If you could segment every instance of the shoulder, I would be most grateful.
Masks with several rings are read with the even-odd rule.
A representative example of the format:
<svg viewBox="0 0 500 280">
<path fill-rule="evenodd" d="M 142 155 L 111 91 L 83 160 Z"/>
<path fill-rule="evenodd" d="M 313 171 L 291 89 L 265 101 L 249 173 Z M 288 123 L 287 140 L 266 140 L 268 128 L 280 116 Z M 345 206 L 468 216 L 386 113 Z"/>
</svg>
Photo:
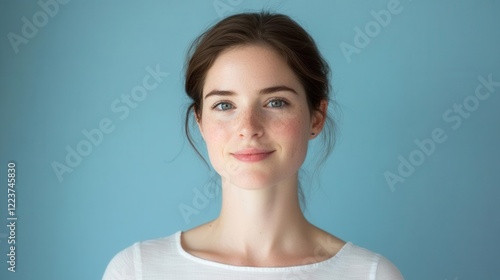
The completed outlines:
<svg viewBox="0 0 500 280">
<path fill-rule="evenodd" d="M 137 276 L 142 275 L 143 268 L 146 266 L 154 266 L 162 262 L 166 259 L 171 258 L 177 254 L 176 242 L 179 232 L 178 232 L 169 236 L 161 238 L 148 240 L 137 242 L 121 251 L 114 256 L 108 264 L 105 271 L 102 279 L 106 280 L 141 279 Z"/>
<path fill-rule="evenodd" d="M 131 246 L 121 251 L 114 256 L 108 264 L 105 271 L 102 279 L 105 280 L 132 279 L 136 279 L 135 259 L 137 248 L 140 243 L 136 243 Z"/>
<path fill-rule="evenodd" d="M 381 280 L 403 280 L 404 278 L 398 269 L 393 263 L 383 256 L 379 254 L 353 244 L 349 242 L 345 246 L 340 253 L 340 257 L 342 265 L 346 270 L 359 272 L 363 271 L 365 275 L 369 275 L 368 279 Z"/>
<path fill-rule="evenodd" d="M 376 278 L 374 279 L 381 280 L 402 280 L 404 279 L 401 273 L 395 265 L 385 257 L 381 256 L 379 262 L 377 266 L 376 274 Z"/>
</svg>

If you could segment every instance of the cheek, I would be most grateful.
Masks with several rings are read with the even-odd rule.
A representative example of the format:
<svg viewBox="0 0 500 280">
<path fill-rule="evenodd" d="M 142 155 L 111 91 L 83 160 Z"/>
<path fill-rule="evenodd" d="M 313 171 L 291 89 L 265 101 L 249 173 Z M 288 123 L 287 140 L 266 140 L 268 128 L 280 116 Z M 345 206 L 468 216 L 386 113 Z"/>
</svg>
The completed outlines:
<svg viewBox="0 0 500 280">
<path fill-rule="evenodd" d="M 214 163 L 219 161 L 219 157 L 222 156 L 225 146 L 224 144 L 228 142 L 229 136 L 229 132 L 224 128 L 225 126 L 213 120 L 208 120 L 204 125 L 200 125 L 203 132 L 203 139 L 204 139 L 210 160 Z"/>
<path fill-rule="evenodd" d="M 227 133 L 224 129 L 221 129 L 221 127 L 225 127 L 212 122 L 211 121 L 210 125 L 204 125 L 202 126 L 203 132 L 203 138 L 207 145 L 208 147 L 213 146 L 221 143 L 221 140 L 225 138 Z"/>
<path fill-rule="evenodd" d="M 302 110 L 298 110 L 300 111 L 295 111 L 295 114 L 291 114 L 284 118 L 280 120 L 280 124 L 275 126 L 280 128 L 282 133 L 285 133 L 289 135 L 294 135 L 294 138 L 298 140 L 297 138 L 303 138 L 304 135 L 306 135 L 310 128 L 309 125 L 309 118 L 308 113 Z"/>
<path fill-rule="evenodd" d="M 275 129 L 274 130 L 275 134 L 280 135 L 284 138 L 286 138 L 290 140 L 291 141 L 297 138 L 303 129 L 302 128 L 302 124 L 298 123 L 297 120 L 293 119 L 292 120 L 284 121 L 279 121 L 279 124 L 275 126 L 277 128 Z"/>
<path fill-rule="evenodd" d="M 275 125 L 275 129 L 273 134 L 280 138 L 286 147 L 283 147 L 291 150 L 292 154 L 300 153 L 304 153 L 304 151 L 307 147 L 308 139 L 309 139 L 308 134 L 309 128 L 304 118 L 295 118 L 297 117 L 284 120 L 276 120 L 280 122 Z"/>
</svg>

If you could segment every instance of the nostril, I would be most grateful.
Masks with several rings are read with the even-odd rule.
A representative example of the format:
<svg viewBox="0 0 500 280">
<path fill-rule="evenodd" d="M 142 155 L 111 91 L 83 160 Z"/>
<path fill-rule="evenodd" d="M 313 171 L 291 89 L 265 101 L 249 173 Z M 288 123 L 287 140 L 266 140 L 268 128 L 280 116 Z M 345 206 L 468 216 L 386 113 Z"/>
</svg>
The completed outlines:
<svg viewBox="0 0 500 280">
<path fill-rule="evenodd" d="M 240 128 L 238 132 L 240 137 L 254 137 L 259 135 L 262 134 L 262 125 L 261 123 L 258 115 L 254 113 L 249 113 L 242 116 L 240 124 Z"/>
</svg>

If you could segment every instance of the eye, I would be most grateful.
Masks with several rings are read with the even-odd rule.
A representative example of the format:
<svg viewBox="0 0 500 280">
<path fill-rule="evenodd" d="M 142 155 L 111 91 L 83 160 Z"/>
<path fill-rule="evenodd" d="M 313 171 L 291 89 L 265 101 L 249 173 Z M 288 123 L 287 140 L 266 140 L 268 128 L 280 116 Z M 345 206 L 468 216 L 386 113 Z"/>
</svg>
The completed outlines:
<svg viewBox="0 0 500 280">
<path fill-rule="evenodd" d="M 220 111 L 224 111 L 229 110 L 233 108 L 233 105 L 227 102 L 221 102 L 217 103 L 211 108 L 216 109 Z"/>
<path fill-rule="evenodd" d="M 284 100 L 280 99 L 274 99 L 268 102 L 268 106 L 272 108 L 282 108 L 289 104 Z"/>
</svg>

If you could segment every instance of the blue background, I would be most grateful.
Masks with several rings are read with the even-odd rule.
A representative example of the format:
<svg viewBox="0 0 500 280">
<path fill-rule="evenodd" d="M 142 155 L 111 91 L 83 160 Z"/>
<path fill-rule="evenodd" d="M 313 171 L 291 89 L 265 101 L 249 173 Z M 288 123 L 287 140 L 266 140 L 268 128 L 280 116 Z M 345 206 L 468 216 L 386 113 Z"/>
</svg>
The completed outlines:
<svg viewBox="0 0 500 280">
<path fill-rule="evenodd" d="M 35 1 L 1 1 L 0 6 L 0 187 L 0 253 L 0 279 L 100 279 L 109 260 L 119 251 L 137 241 L 160 237 L 193 227 L 216 217 L 221 197 L 209 198 L 205 205 L 193 204 L 196 192 L 217 184 L 215 173 L 207 169 L 191 149 L 182 133 L 183 114 L 188 102 L 183 91 L 183 67 L 187 46 L 203 30 L 228 14 L 266 9 L 290 15 L 311 33 L 333 70 L 332 86 L 340 109 L 336 110 L 339 134 L 334 152 L 313 180 L 304 175 L 303 185 L 307 193 L 307 215 L 313 223 L 342 238 L 385 255 L 397 265 L 407 279 L 492 279 L 500 275 L 500 202 L 500 109 L 500 86 L 494 86 L 486 100 L 473 99 L 480 76 L 500 82 L 500 1 L 402 1 L 386 26 L 375 25 L 372 11 L 387 10 L 389 1 L 260 1 L 235 0 L 183 1 L 74 1 L 58 5 L 58 11 L 24 43 L 16 46 L 9 41 L 9 32 L 22 36 L 23 17 L 33 23 L 33 16 L 43 23 L 42 7 Z M 16 163 L 17 264 L 15 273 L 7 272 L 7 163 L 12 160 Z M 54 162 L 66 164 L 67 146 L 73 149 L 86 138 L 81 130 L 94 130 L 107 117 L 114 128 L 73 168 L 59 179 L 52 166 Z M 157 67 L 170 74 L 125 116 L 111 109 L 112 102 L 132 92 L 148 74 L 146 67 Z M 398 173 L 401 157 L 408 160 L 412 153 L 417 164 L 413 173 L 391 187 L 384 176 L 386 172 Z M 435 128 L 442 129 L 447 139 L 422 159 L 415 141 L 429 138 Z M 372 33 L 369 42 L 350 55 L 343 54 L 341 43 L 356 47 L 356 27 Z M 442 116 L 464 101 L 468 102 L 469 115 L 463 117 L 452 111 L 448 121 Z M 188 217 L 181 215 L 180 207 L 192 207 L 199 212 Z M 321 143 L 314 140 L 313 151 Z"/>
</svg>

